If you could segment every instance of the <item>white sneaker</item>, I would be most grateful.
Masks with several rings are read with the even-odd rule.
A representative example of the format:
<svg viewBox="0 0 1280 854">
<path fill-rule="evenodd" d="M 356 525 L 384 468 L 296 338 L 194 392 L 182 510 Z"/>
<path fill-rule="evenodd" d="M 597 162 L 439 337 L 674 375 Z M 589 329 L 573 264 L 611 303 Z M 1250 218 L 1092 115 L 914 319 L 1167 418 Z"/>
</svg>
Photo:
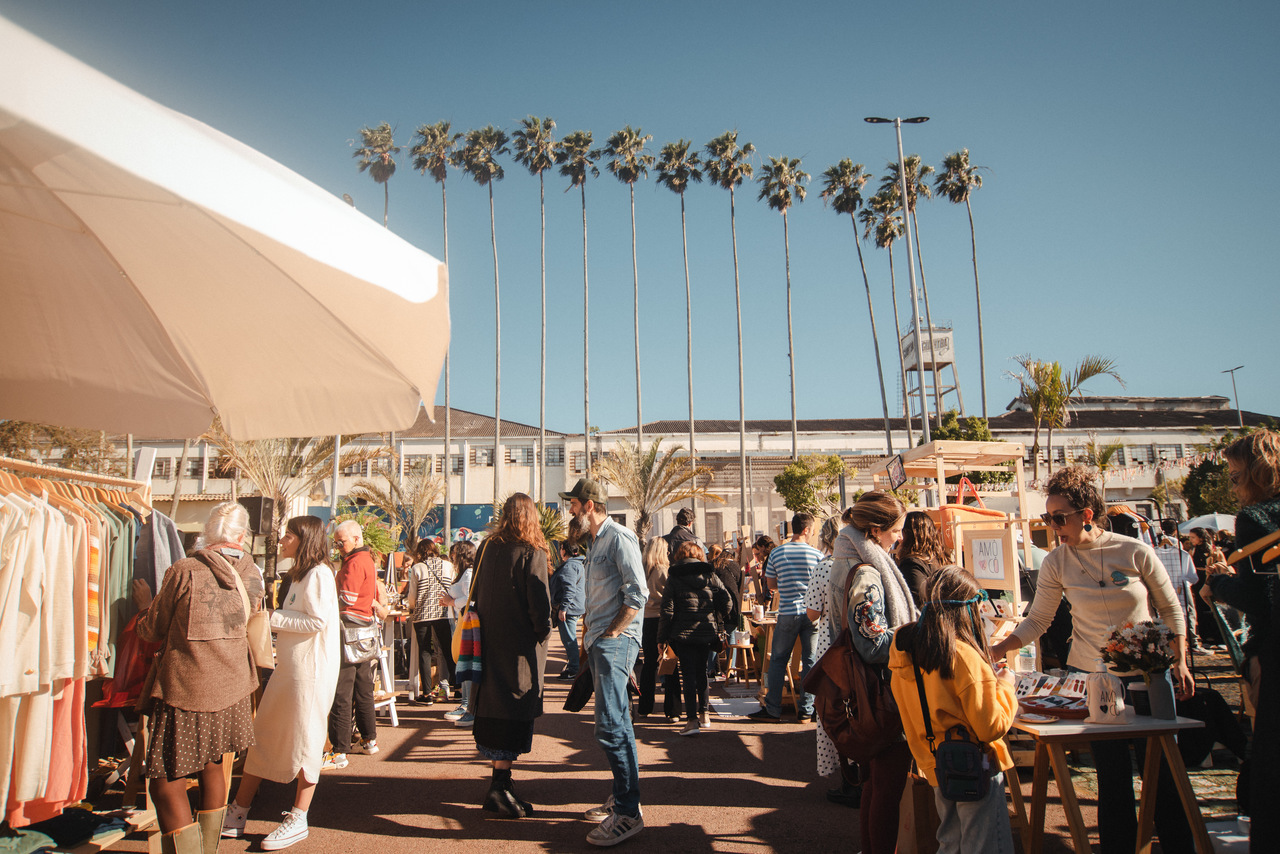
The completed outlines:
<svg viewBox="0 0 1280 854">
<path fill-rule="evenodd" d="M 279 850 L 290 846 L 307 838 L 309 831 L 305 813 L 299 814 L 291 810 L 283 813 L 284 818 L 279 826 L 261 841 L 261 849 L 268 851 Z"/>
<path fill-rule="evenodd" d="M 609 847 L 620 843 L 638 834 L 644 828 L 642 815 L 631 817 L 613 811 L 605 820 L 588 834 L 586 838 L 589 843 L 602 847 Z"/>
<path fill-rule="evenodd" d="M 601 806 L 592 808 L 584 812 L 584 817 L 589 820 L 599 822 L 613 814 L 614 806 L 614 796 L 611 794 Z"/>
<path fill-rule="evenodd" d="M 367 741 L 360 737 L 356 737 L 352 742 L 351 752 L 369 755 L 376 755 L 380 750 L 375 738 Z"/>
<path fill-rule="evenodd" d="M 322 766 L 322 770 L 339 770 L 347 767 L 349 763 L 347 756 L 343 753 L 326 752 L 323 756 Z"/>
<path fill-rule="evenodd" d="M 248 810 L 240 806 L 233 800 L 228 806 L 220 836 L 224 838 L 239 838 L 243 836 Z"/>
</svg>

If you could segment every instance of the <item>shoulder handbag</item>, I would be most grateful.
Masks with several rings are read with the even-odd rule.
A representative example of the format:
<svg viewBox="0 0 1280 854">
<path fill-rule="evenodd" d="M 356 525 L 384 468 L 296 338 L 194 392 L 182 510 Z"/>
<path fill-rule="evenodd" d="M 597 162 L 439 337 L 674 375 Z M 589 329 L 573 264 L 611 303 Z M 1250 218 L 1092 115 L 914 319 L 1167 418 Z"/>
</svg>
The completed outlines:
<svg viewBox="0 0 1280 854">
<path fill-rule="evenodd" d="M 913 666 L 922 712 L 928 746 L 935 759 L 935 772 L 938 782 L 938 790 L 942 797 L 955 802 L 971 802 L 981 800 L 987 795 L 993 774 L 990 758 L 983 744 L 973 739 L 965 726 L 957 725 L 950 728 L 941 744 L 937 744 L 931 723 L 931 716 L 920 669 L 913 656 Z"/>
<path fill-rule="evenodd" d="M 459 613 L 451 639 L 451 651 L 454 661 L 458 661 L 461 655 L 464 628 L 475 628 L 470 625 L 474 620 L 468 621 L 472 607 L 475 589 L 479 574 L 480 563 L 488 541 L 487 540 L 481 544 L 475 563 L 473 565 L 471 585 L 468 591 L 466 601 Z"/>
<path fill-rule="evenodd" d="M 246 635 L 255 665 L 259 669 L 274 670 L 275 664 L 269 616 L 263 608 L 254 613 L 239 572 L 232 565 L 232 573 L 244 606 L 246 617 Z"/>
<path fill-rule="evenodd" d="M 903 738 L 901 719 L 883 668 L 865 663 L 854 647 L 849 629 L 846 624 L 829 649 L 811 668 L 803 683 L 803 691 L 815 695 L 815 711 L 819 722 L 842 757 L 864 764 Z M 853 567 L 846 579 L 844 592 L 846 602 L 858 567 Z"/>
<path fill-rule="evenodd" d="M 382 646 L 381 627 L 376 619 L 371 617 L 367 618 L 344 612 L 341 616 L 342 659 L 344 664 L 360 664 L 377 658 Z"/>
</svg>

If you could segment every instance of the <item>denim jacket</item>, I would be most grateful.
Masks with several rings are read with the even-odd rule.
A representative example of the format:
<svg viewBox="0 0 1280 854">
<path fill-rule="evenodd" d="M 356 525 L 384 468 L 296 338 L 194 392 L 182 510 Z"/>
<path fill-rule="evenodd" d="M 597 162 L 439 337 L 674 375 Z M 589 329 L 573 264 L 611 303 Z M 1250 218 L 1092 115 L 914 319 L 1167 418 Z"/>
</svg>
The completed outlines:
<svg viewBox="0 0 1280 854">
<path fill-rule="evenodd" d="M 635 533 L 607 518 L 601 523 L 586 556 L 586 613 L 587 623 L 584 635 L 584 646 L 589 649 L 606 630 L 624 607 L 637 610 L 635 616 L 623 634 L 640 642 L 643 608 L 649 595 L 638 540 Z"/>
</svg>

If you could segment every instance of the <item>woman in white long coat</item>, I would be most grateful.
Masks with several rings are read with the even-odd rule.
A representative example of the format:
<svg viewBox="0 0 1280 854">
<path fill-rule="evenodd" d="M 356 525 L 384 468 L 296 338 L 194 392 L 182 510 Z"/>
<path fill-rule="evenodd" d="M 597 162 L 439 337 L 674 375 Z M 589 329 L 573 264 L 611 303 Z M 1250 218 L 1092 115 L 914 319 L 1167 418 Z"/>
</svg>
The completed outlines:
<svg viewBox="0 0 1280 854">
<path fill-rule="evenodd" d="M 279 850 L 307 838 L 307 813 L 319 776 L 329 713 L 337 683 L 340 660 L 340 636 L 337 591 L 322 521 L 313 515 L 290 518 L 280 544 L 280 557 L 294 559 L 288 598 L 272 615 L 271 626 L 277 637 L 277 666 L 267 685 L 255 719 L 256 745 L 248 751 L 242 781 L 225 819 L 222 836 L 236 838 L 243 835 L 247 814 L 262 778 L 283 783 L 298 781 L 293 810 L 284 814 L 284 821 L 260 843 L 263 850 Z"/>
</svg>

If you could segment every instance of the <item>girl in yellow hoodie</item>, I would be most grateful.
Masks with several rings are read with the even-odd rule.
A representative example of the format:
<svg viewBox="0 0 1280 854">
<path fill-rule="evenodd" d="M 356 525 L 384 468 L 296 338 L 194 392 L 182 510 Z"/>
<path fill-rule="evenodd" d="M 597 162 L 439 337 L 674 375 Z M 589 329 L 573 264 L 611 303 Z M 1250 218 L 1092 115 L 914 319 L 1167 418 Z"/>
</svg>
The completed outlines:
<svg viewBox="0 0 1280 854">
<path fill-rule="evenodd" d="M 1004 795 L 1003 772 L 1014 765 L 1003 739 L 1018 712 L 1012 674 L 997 676 L 983 636 L 977 610 L 983 592 L 972 576 L 958 566 L 945 566 L 929 579 L 926 586 L 927 601 L 918 621 L 899 628 L 890 652 L 891 688 L 901 714 L 905 735 L 913 756 L 922 773 L 935 788 L 935 800 L 941 821 L 937 836 L 941 854 L 964 852 L 1013 852 L 1012 832 Z M 943 797 L 935 770 L 935 758 L 926 737 L 924 718 L 913 664 L 919 664 L 936 747 L 952 727 L 964 726 L 971 739 L 984 744 L 992 775 L 988 793 L 977 801 L 957 802 Z"/>
</svg>

